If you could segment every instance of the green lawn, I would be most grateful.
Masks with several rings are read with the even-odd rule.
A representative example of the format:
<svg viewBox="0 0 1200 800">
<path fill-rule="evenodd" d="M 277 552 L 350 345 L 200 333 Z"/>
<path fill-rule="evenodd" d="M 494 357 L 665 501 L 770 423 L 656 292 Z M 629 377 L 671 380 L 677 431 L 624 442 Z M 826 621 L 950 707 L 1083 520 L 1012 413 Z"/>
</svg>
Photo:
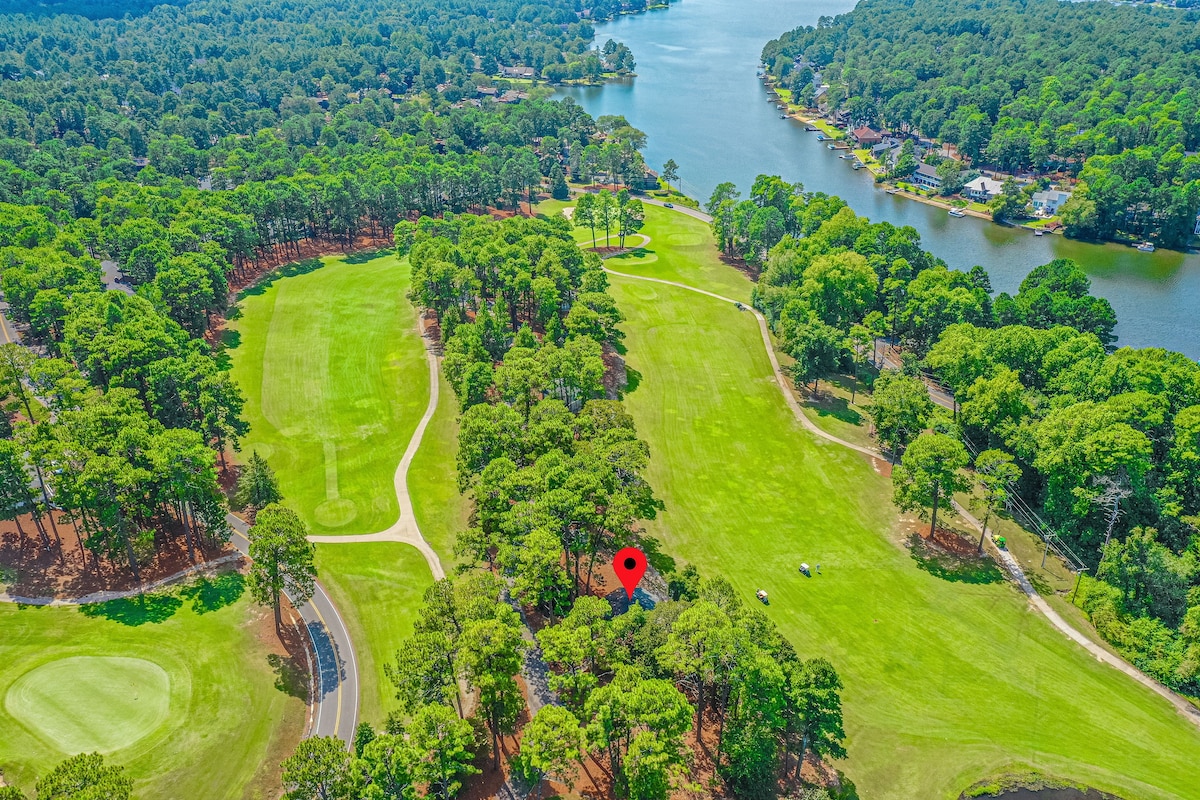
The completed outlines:
<svg viewBox="0 0 1200 800">
<path fill-rule="evenodd" d="M 317 544 L 317 565 L 321 579 L 349 629 L 359 667 L 360 693 L 360 720 L 379 726 L 384 722 L 387 712 L 395 708 L 394 689 L 384 674 L 383 664 L 394 661 L 394 654 L 405 638 L 411 635 L 415 612 L 432 579 L 424 559 L 416 549 L 407 544 L 396 542 Z"/>
<path fill-rule="evenodd" d="M 245 416 L 252 428 L 242 452 L 259 451 L 277 472 L 286 503 L 296 509 L 317 534 L 364 533 L 384 529 L 395 521 L 398 513 L 392 475 L 427 403 L 429 387 L 423 346 L 416 332 L 416 311 L 406 298 L 410 277 L 407 261 L 388 255 L 330 257 L 323 268 L 284 278 L 250 291 L 241 301 L 241 317 L 231 322 L 233 374 L 246 396 Z"/>
<path fill-rule="evenodd" d="M 1028 767 L 1079 780 L 1133 798 L 1200 797 L 1193 766 L 1200 757 L 1200 731 L 1175 714 L 1165 701 L 1090 657 L 1028 608 L 1022 596 L 1009 583 L 953 583 L 921 568 L 899 541 L 889 485 L 862 457 L 806 434 L 781 400 L 753 317 L 718 301 L 672 287 L 615 278 L 613 291 L 625 316 L 627 362 L 642 378 L 625 400 L 653 454 L 649 477 L 667 509 L 649 528 L 666 553 L 697 565 L 704 574 L 724 573 L 749 600 L 760 586 L 771 592 L 770 614 L 803 654 L 828 656 L 843 676 L 850 755 L 844 767 L 864 798 L 951 798 L 977 779 L 1005 769 Z M 696 262 L 662 253 L 657 261 L 624 270 L 669 277 L 701 285 L 715 255 Z M 821 565 L 821 574 L 805 580 L 795 569 L 801 560 Z M 728 277 L 708 287 L 723 294 L 738 275 L 729 270 Z"/>
<path fill-rule="evenodd" d="M 261 798 L 278 796 L 278 765 L 304 730 L 307 694 L 292 681 L 296 671 L 273 652 L 259 635 L 273 635 L 268 610 L 252 605 L 236 572 L 145 597 L 77 608 L 0 605 L 0 774 L 32 795 L 34 780 L 68 755 L 98 750 L 125 767 L 136 781 L 135 794 L 141 800 L 188 798 Z"/>
<path fill-rule="evenodd" d="M 699 287 L 749 304 L 751 284 L 745 277 L 722 262 L 720 254 L 713 245 L 712 236 L 708 224 L 675 210 L 648 205 L 645 209 L 645 228 L 640 232 L 651 237 L 648 247 L 629 254 L 607 259 L 604 266 L 619 272 L 625 271 Z M 538 205 L 537 212 L 548 215 L 560 213 L 563 208 L 573 204 L 560 201 L 547 201 Z M 576 241 L 587 242 L 592 240 L 590 228 L 575 228 Z M 603 230 L 598 233 L 603 239 Z"/>
</svg>

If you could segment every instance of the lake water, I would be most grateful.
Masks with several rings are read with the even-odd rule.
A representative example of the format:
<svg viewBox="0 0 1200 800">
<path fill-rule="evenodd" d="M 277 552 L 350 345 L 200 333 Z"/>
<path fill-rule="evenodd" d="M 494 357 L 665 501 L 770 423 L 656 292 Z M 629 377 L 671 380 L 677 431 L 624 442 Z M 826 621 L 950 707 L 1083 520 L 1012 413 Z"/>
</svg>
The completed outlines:
<svg viewBox="0 0 1200 800">
<path fill-rule="evenodd" d="M 600 87 L 569 87 L 559 93 L 574 97 L 591 115 L 620 114 L 648 134 L 647 161 L 656 170 L 670 157 L 679 162 L 684 191 L 704 201 L 720 181 L 734 181 L 746 194 L 757 173 L 777 174 L 808 189 L 842 196 L 859 215 L 919 229 L 924 246 L 955 268 L 966 269 L 978 263 L 989 271 L 995 290 L 1014 292 L 1030 269 L 1060 256 L 1079 261 L 1091 278 L 1094 292 L 1109 299 L 1118 314 L 1120 344 L 1138 347 L 1161 346 L 1200 358 L 1200 256 L 1167 251 L 1141 253 L 1128 246 L 1090 244 L 1054 236 L 1035 237 L 1032 233 L 973 218 L 951 219 L 944 210 L 889 195 L 876 188 L 867 170 L 854 171 L 795 120 L 782 120 L 755 73 L 763 44 L 786 30 L 852 9 L 852 0 L 681 0 L 668 9 L 624 17 L 597 27 L 598 42 L 612 37 L 629 45 L 636 56 L 638 77 Z"/>
</svg>

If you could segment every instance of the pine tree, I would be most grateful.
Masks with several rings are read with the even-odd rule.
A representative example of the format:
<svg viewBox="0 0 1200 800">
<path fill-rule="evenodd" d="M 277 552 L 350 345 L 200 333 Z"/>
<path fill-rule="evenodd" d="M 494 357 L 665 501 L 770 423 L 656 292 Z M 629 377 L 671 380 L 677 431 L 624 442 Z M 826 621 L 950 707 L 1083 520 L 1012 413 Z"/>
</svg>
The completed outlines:
<svg viewBox="0 0 1200 800">
<path fill-rule="evenodd" d="M 253 515 L 255 511 L 282 500 L 282 496 L 275 473 L 263 457 L 254 451 L 239 475 L 235 497 L 238 506 L 247 510 Z"/>
</svg>

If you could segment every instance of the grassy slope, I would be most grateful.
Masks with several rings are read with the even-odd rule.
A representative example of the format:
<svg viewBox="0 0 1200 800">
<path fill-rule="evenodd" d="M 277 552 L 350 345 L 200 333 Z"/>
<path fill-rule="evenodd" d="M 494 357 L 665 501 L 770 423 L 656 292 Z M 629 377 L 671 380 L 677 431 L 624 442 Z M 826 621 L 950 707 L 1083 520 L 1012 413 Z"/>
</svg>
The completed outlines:
<svg viewBox="0 0 1200 800">
<path fill-rule="evenodd" d="M 1114 670 L 1093 661 L 1032 612 L 1009 584 L 951 584 L 920 570 L 897 541 L 888 485 L 862 458 L 805 434 L 789 413 L 774 383 L 754 320 L 725 304 L 671 287 L 614 279 L 613 291 L 626 317 L 628 363 L 642 375 L 639 387 L 625 399 L 653 453 L 650 477 L 668 509 L 650 528 L 668 553 L 697 564 L 704 573 L 722 572 L 747 596 L 760 586 L 771 591 L 770 614 L 804 654 L 829 656 L 843 676 L 851 757 L 846 769 L 865 797 L 952 797 L 977 778 L 1008 766 L 1027 765 L 1140 798 L 1200 796 L 1189 765 L 1200 759 L 1200 733 L 1158 698 Z M 694 267 L 682 258 L 661 258 L 644 271 L 659 277 L 687 277 Z M 821 562 L 823 574 L 806 581 L 795 572 L 799 561 Z M 724 285 L 705 286 L 703 263 L 688 283 L 726 294 Z"/>
<path fill-rule="evenodd" d="M 383 665 L 394 660 L 394 653 L 405 638 L 411 635 L 414 616 L 425 590 L 433 581 L 423 558 L 416 549 L 406 544 L 393 542 L 322 544 L 317 546 L 317 565 L 321 580 L 349 627 L 359 666 L 360 692 L 360 720 L 380 725 L 395 706 L 393 689 L 384 673 Z"/>
<path fill-rule="evenodd" d="M 244 297 L 241 317 L 230 324 L 241 342 L 231 352 L 234 375 L 246 396 L 246 417 L 252 428 L 242 447 L 245 454 L 257 448 L 277 472 L 286 502 L 302 515 L 315 534 L 364 533 L 383 529 L 395 521 L 398 513 L 392 482 L 394 470 L 428 402 L 428 382 L 422 345 L 415 333 L 416 311 L 405 297 L 409 284 L 408 262 L 386 255 L 366 260 L 327 257 L 324 269 L 279 280 Z"/>
<path fill-rule="evenodd" d="M 304 724 L 305 702 L 276 688 L 277 675 L 253 629 L 265 611 L 251 605 L 247 595 L 229 605 L 199 603 L 178 592 L 150 595 L 144 608 L 127 601 L 78 609 L 0 605 L 0 699 L 6 696 L 14 683 L 32 670 L 65 658 L 96 656 L 141 659 L 161 667 L 170 677 L 170 712 L 166 720 L 141 739 L 109 756 L 113 761 L 125 765 L 136 780 L 135 795 L 142 800 L 161 798 L 221 798 L 264 797 L 277 794 L 279 747 L 291 748 L 289 731 L 299 731 Z M 32 793 L 35 777 L 69 755 L 16 719 L 0 703 L 0 770 L 8 780 Z M 119 723 L 116 713 L 108 720 L 94 703 L 76 703 L 73 714 L 89 717 L 79 722 L 96 728 Z"/>
</svg>

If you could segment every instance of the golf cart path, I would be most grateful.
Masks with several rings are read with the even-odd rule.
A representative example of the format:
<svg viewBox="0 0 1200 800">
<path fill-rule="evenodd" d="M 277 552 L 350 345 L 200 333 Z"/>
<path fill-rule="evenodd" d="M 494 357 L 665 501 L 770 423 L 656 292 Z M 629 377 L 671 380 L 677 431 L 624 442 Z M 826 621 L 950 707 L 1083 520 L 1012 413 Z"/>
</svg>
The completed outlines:
<svg viewBox="0 0 1200 800">
<path fill-rule="evenodd" d="M 994 548 L 999 559 L 1016 581 L 1032 606 L 1050 621 L 1052 625 L 1099 660 L 1119 670 L 1166 699 L 1187 719 L 1200 727 L 1200 711 L 1184 698 L 1123 659 L 1098 645 L 1076 629 L 1051 607 L 1036 591 L 1017 562 L 1007 550 Z M 821 429 L 805 415 L 783 373 L 771 341 L 769 327 L 765 318 L 759 311 L 736 300 L 679 282 L 619 272 L 605 267 L 605 273 L 622 278 L 664 284 L 700 294 L 741 307 L 753 313 L 758 322 L 764 345 L 777 383 L 787 404 L 803 427 L 814 435 L 872 458 L 884 459 L 879 451 L 843 440 Z M 982 533 L 982 525 L 959 504 L 953 500 L 953 507 L 974 527 Z"/>
<path fill-rule="evenodd" d="M 429 375 L 429 399 L 423 415 L 409 442 L 394 474 L 393 485 L 399 509 L 398 519 L 386 529 L 374 533 L 354 535 L 316 535 L 307 537 L 310 542 L 325 544 L 341 544 L 388 541 L 406 543 L 416 548 L 424 557 L 435 580 L 441 580 L 446 576 L 437 554 L 423 537 L 417 523 L 407 482 L 407 475 L 428 426 L 438 406 L 440 391 L 438 360 L 428 343 L 418 321 L 418 331 L 424 343 Z"/>
<path fill-rule="evenodd" d="M 216 566 L 243 559 L 243 554 L 239 552 L 226 555 L 185 569 L 150 583 L 128 590 L 104 590 L 77 597 L 33 596 L 12 595 L 5 591 L 0 591 L 0 602 L 36 606 L 72 606 L 93 604 L 134 597 L 179 582 L 188 577 L 201 573 L 208 575 L 212 574 Z"/>
</svg>

